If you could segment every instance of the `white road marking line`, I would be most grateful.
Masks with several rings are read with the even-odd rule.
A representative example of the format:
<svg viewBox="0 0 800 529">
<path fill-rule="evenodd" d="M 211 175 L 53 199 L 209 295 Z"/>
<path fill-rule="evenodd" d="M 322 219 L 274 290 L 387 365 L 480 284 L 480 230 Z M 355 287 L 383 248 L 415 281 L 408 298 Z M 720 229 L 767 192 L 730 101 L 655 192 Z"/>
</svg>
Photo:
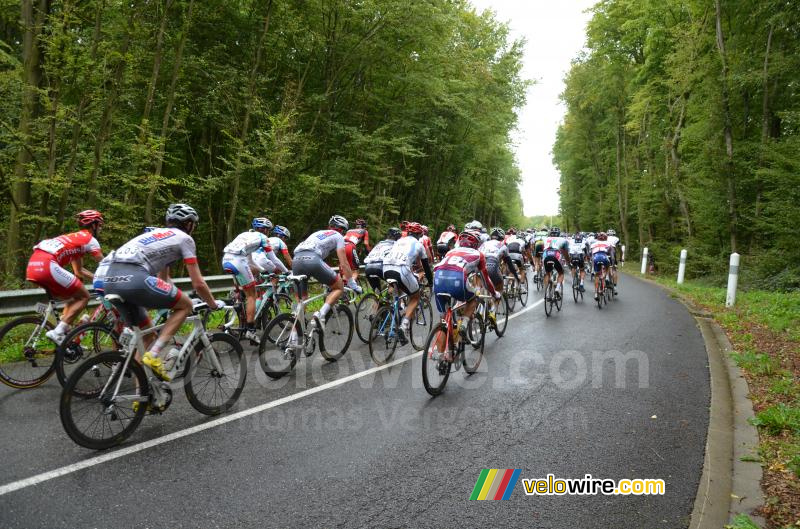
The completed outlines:
<svg viewBox="0 0 800 529">
<path fill-rule="evenodd" d="M 215 420 L 188 428 L 147 441 L 100 455 L 50 471 L 0 486 L 0 496 L 110 461 L 163 444 L 268 410 L 331 388 L 337 387 L 349 382 L 409 361 L 422 355 L 422 352 L 417 352 L 381 366 L 377 366 L 301 392 L 215 419 Z M 510 316 L 510 320 L 527 312 L 542 303 L 543 299 Z"/>
</svg>

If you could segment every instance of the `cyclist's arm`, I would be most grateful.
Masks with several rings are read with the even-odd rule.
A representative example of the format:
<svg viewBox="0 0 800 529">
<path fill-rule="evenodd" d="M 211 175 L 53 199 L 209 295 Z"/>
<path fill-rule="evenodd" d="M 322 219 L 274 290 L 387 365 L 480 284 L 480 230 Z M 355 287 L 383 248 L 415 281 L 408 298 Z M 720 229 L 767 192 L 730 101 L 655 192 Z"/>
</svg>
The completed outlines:
<svg viewBox="0 0 800 529">
<path fill-rule="evenodd" d="M 364 243 L 367 253 L 371 252 L 372 248 L 369 241 L 369 233 L 366 229 L 364 235 Z"/>
<path fill-rule="evenodd" d="M 89 281 L 93 281 L 94 277 L 94 274 L 83 266 L 83 262 L 82 257 L 78 257 L 70 262 L 74 274 L 78 277 L 82 277 Z M 102 260 L 102 254 L 100 258 Z"/>
<path fill-rule="evenodd" d="M 336 248 L 336 252 L 339 263 L 340 273 L 345 280 L 349 280 L 353 277 L 353 272 L 350 268 L 345 249 L 344 247 Z"/>
<path fill-rule="evenodd" d="M 479 267 L 480 272 L 483 282 L 485 286 L 492 296 L 496 296 L 497 292 L 491 279 L 487 268 L 486 263 L 485 257 L 481 254 L 480 258 Z"/>
<path fill-rule="evenodd" d="M 429 261 L 427 258 L 420 259 L 426 278 L 430 287 L 433 285 L 433 276 Z"/>
<path fill-rule="evenodd" d="M 200 298 L 212 308 L 216 309 L 216 302 L 201 272 L 198 263 L 194 262 L 192 263 L 186 263 L 186 268 L 190 278 L 192 287 Z"/>
<path fill-rule="evenodd" d="M 286 261 L 287 268 L 290 269 L 292 268 L 292 260 L 288 247 L 286 247 L 282 249 L 282 254 L 284 258 Z"/>
<path fill-rule="evenodd" d="M 265 250 L 265 253 L 269 260 L 274 263 L 277 268 L 283 273 L 288 273 L 288 269 L 278 257 L 277 257 L 272 249 L 268 251 Z"/>
</svg>

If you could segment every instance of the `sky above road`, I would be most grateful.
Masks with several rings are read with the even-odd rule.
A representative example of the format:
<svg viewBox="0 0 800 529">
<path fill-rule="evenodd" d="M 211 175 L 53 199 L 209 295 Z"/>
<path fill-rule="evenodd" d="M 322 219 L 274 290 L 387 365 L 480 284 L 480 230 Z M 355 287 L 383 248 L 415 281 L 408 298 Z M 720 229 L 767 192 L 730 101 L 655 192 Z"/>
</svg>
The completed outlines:
<svg viewBox="0 0 800 529">
<path fill-rule="evenodd" d="M 537 82 L 528 90 L 526 106 L 519 113 L 518 129 L 514 136 L 516 156 L 522 176 L 520 189 L 526 215 L 554 215 L 558 213 L 558 199 L 559 175 L 552 163 L 552 149 L 557 128 L 566 110 L 558 98 L 563 89 L 563 80 L 572 60 L 576 57 L 585 44 L 585 28 L 590 16 L 586 11 L 597 0 L 470 0 L 479 12 L 488 9 L 495 11 L 498 20 L 509 23 L 512 39 L 525 38 L 526 42 L 522 76 Z"/>
</svg>

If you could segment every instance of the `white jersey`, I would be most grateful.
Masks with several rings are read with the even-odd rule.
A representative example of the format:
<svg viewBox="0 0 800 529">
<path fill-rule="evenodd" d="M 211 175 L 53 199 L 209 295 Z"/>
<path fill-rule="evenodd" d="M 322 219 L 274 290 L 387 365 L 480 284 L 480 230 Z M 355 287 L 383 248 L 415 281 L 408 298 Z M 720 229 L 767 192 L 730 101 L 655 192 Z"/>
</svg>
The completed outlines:
<svg viewBox="0 0 800 529">
<path fill-rule="evenodd" d="M 385 256 L 383 262 L 384 266 L 406 267 L 411 268 L 416 264 L 418 258 L 427 260 L 427 253 L 419 240 L 409 235 L 402 238 L 395 242 L 391 250 Z"/>
<path fill-rule="evenodd" d="M 382 263 L 387 255 L 395 245 L 395 241 L 392 239 L 386 239 L 379 242 L 370 252 L 364 260 L 364 264 L 378 263 Z"/>
<path fill-rule="evenodd" d="M 447 245 L 455 238 L 459 235 L 454 232 L 450 231 L 446 231 L 441 233 L 437 241 L 437 245 L 443 244 Z"/>
<path fill-rule="evenodd" d="M 609 236 L 607 237 L 607 241 L 612 247 L 616 247 L 619 244 L 620 240 L 618 237 L 614 236 Z"/>
<path fill-rule="evenodd" d="M 325 260 L 332 251 L 345 248 L 345 240 L 341 233 L 330 229 L 318 231 L 312 234 L 295 248 L 294 254 L 305 251 L 312 251 Z"/>
<path fill-rule="evenodd" d="M 569 241 L 569 253 L 572 255 L 583 255 L 585 247 L 583 240 L 578 244 L 574 239 L 570 238 Z"/>
<path fill-rule="evenodd" d="M 544 250 L 561 250 L 564 246 L 568 245 L 567 239 L 560 237 L 547 237 L 544 242 Z"/>
<path fill-rule="evenodd" d="M 109 254 L 102 259 L 98 265 L 93 275 L 93 287 L 96 289 L 103 289 L 103 284 L 104 278 L 107 273 L 109 267 L 113 260 L 114 255 L 115 251 L 112 250 Z"/>
<path fill-rule="evenodd" d="M 598 253 L 603 253 L 610 254 L 611 248 L 610 244 L 606 241 L 597 240 L 591 245 L 590 249 L 593 256 Z"/>
<path fill-rule="evenodd" d="M 489 234 L 487 233 L 481 232 L 480 235 L 480 239 L 482 243 L 486 242 L 491 239 Z"/>
<path fill-rule="evenodd" d="M 276 269 L 282 273 L 288 273 L 289 271 L 280 259 L 279 260 L 272 249 L 267 250 L 263 248 L 249 255 L 251 263 L 262 272 L 273 273 Z"/>
<path fill-rule="evenodd" d="M 499 240 L 489 240 L 482 244 L 479 250 L 488 259 L 497 260 L 499 261 L 504 255 L 508 256 L 509 252 L 508 248 L 504 242 Z"/>
<path fill-rule="evenodd" d="M 128 241 L 115 252 L 112 263 L 126 263 L 140 265 L 149 271 L 151 275 L 155 275 L 172 264 L 181 259 L 188 264 L 197 264 L 196 247 L 193 238 L 178 228 L 157 228 L 147 233 L 142 234 Z"/>
<path fill-rule="evenodd" d="M 255 231 L 248 231 L 240 234 L 223 249 L 223 253 L 230 255 L 247 256 L 261 249 L 266 249 L 270 248 L 270 244 L 266 235 Z"/>
<path fill-rule="evenodd" d="M 521 255 L 524 250 L 526 246 L 526 241 L 514 233 L 506 238 L 505 243 L 510 253 L 516 255 Z"/>
<path fill-rule="evenodd" d="M 284 241 L 280 237 L 274 236 L 268 238 L 270 245 L 275 253 L 283 253 L 288 252 L 288 247 Z"/>
</svg>

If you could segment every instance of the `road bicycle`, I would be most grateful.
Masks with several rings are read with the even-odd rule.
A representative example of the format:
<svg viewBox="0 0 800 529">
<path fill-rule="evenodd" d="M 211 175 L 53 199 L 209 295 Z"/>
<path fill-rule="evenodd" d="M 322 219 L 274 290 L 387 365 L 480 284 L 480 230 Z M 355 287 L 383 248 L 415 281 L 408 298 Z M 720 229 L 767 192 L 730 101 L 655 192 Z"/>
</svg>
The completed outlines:
<svg viewBox="0 0 800 529">
<path fill-rule="evenodd" d="M 598 275 L 598 287 L 596 293 L 596 297 L 595 301 L 597 305 L 598 309 L 602 309 L 604 305 L 607 305 L 609 300 L 612 295 L 611 290 L 609 287 L 608 271 L 605 265 L 601 263 L 601 269 Z"/>
<path fill-rule="evenodd" d="M 364 294 L 357 303 L 354 315 L 356 331 L 357 335 L 362 342 L 366 344 L 370 342 L 370 329 L 375 316 L 380 308 L 389 304 L 390 300 L 387 288 L 377 292 L 372 291 Z"/>
<path fill-rule="evenodd" d="M 572 267 L 572 293 L 575 304 L 578 300 L 583 301 L 584 292 L 581 290 L 580 277 L 580 269 L 577 267 Z"/>
<path fill-rule="evenodd" d="M 293 304 L 289 294 L 294 292 L 294 285 L 286 280 L 286 275 L 265 274 L 261 277 L 265 280 L 256 287 L 256 312 L 254 316 L 254 325 L 257 330 L 264 330 L 269 322 L 280 313 L 287 313 L 291 311 Z M 220 330 L 234 336 L 241 341 L 245 338 L 246 329 L 245 324 L 247 320 L 246 313 L 246 302 L 244 292 L 234 279 L 234 288 L 226 301 L 226 311 L 224 322 L 219 326 Z"/>
<path fill-rule="evenodd" d="M 289 275 L 288 279 L 294 281 L 298 286 L 297 300 L 291 313 L 280 313 L 268 324 L 263 333 L 259 347 L 259 359 L 261 367 L 267 375 L 274 379 L 283 377 L 293 369 L 300 355 L 311 356 L 318 345 L 321 356 L 329 361 L 336 361 L 345 354 L 351 342 L 354 329 L 353 316 L 346 302 L 337 303 L 328 314 L 323 328 L 315 315 L 309 324 L 305 308 L 310 304 L 325 297 L 327 292 L 303 300 L 298 293 L 305 290 L 299 288 L 300 282 L 307 282 L 307 275 Z M 345 286 L 345 293 L 350 297 L 354 292 Z"/>
<path fill-rule="evenodd" d="M 444 302 L 446 308 L 439 324 L 435 325 L 429 334 L 423 351 L 422 364 L 422 378 L 425 389 L 432 396 L 436 396 L 442 393 L 453 368 L 457 371 L 463 366 L 466 373 L 470 375 L 476 372 L 482 360 L 485 340 L 481 339 L 479 348 L 465 347 L 466 343 L 469 339 L 462 324 L 463 317 L 457 318 L 456 314 L 462 312 L 466 302 L 459 302 L 452 306 L 452 297 L 448 294 L 441 293 L 436 295 Z M 475 312 L 469 325 L 473 327 L 472 333 L 483 336 L 485 332 L 484 324 L 481 314 Z"/>
<path fill-rule="evenodd" d="M 479 303 L 476 311 L 481 317 L 484 323 L 485 331 L 488 332 L 494 331 L 498 338 L 503 336 L 507 327 L 510 312 L 508 295 L 504 291 L 500 300 L 496 301 L 491 295 L 479 294 Z M 467 329 L 468 338 L 473 348 L 477 348 L 482 345 L 478 338 L 475 334 L 473 326 L 468 324 Z M 479 338 L 485 341 L 485 334 Z"/>
<path fill-rule="evenodd" d="M 549 279 L 548 283 L 545 287 L 545 298 L 543 303 L 545 311 L 547 317 L 550 317 L 553 312 L 553 306 L 560 312 L 562 307 L 563 300 L 560 292 L 556 288 L 558 278 L 558 274 L 554 266 L 553 268 L 549 273 Z"/>
<path fill-rule="evenodd" d="M 379 307 L 371 322 L 368 341 L 370 354 L 374 362 L 378 365 L 384 365 L 390 361 L 394 354 L 400 340 L 398 330 L 405 313 L 405 307 L 408 298 L 408 294 L 401 294 L 395 279 L 387 279 L 388 291 L 391 301 Z M 415 350 L 422 350 L 433 320 L 432 309 L 429 297 L 422 287 L 419 301 L 409 325 L 407 339 Z"/>
<path fill-rule="evenodd" d="M 232 336 L 223 332 L 208 333 L 205 327 L 211 309 L 204 303 L 197 303 L 185 322 L 193 327 L 179 350 L 173 349 L 166 353 L 165 363 L 172 382 L 165 382 L 157 378 L 148 366 L 141 364 L 137 359 L 145 350 L 144 337 L 158 332 L 164 325 L 141 329 L 135 326 L 125 328 L 119 339 L 121 350 L 104 352 L 81 363 L 69 378 L 61 394 L 60 405 L 60 418 L 65 431 L 72 440 L 83 447 L 99 450 L 109 448 L 126 440 L 137 428 L 146 413 L 163 413 L 171 405 L 175 384 L 182 384 L 188 400 L 197 411 L 206 415 L 217 415 L 231 408 L 237 401 L 244 387 L 247 371 L 247 366 L 241 344 Z M 124 301 L 119 295 L 108 295 L 104 298 L 115 305 Z"/>
<path fill-rule="evenodd" d="M 536 287 L 537 292 L 543 288 L 543 263 L 535 272 L 533 276 L 533 280 Z"/>
</svg>

